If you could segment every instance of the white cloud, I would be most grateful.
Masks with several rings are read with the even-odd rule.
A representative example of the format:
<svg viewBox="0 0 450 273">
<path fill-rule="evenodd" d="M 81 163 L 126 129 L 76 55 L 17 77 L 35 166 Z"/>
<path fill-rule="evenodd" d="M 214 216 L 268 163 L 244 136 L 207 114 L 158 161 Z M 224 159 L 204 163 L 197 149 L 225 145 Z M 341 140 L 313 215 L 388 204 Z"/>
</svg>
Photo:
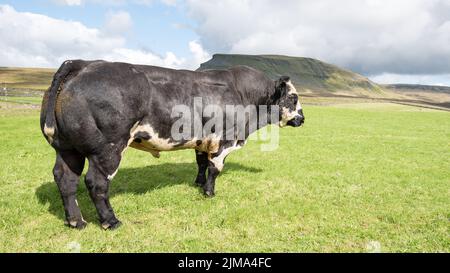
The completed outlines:
<svg viewBox="0 0 450 273">
<path fill-rule="evenodd" d="M 128 1 L 126 0 L 53 0 L 53 2 L 54 2 L 61 5 L 74 6 L 79 6 L 83 5 L 87 3 L 92 3 L 106 5 L 117 6 L 125 4 Z M 135 0 L 136 2 L 139 1 L 150 1 L 148 0 Z"/>
<path fill-rule="evenodd" d="M 190 67 L 191 69 L 195 69 L 199 67 L 201 63 L 205 62 L 211 58 L 211 55 L 203 49 L 202 45 L 197 41 L 192 41 L 190 42 L 189 43 L 189 49 L 193 56 L 191 60 L 189 61 Z"/>
<path fill-rule="evenodd" d="M 214 1 L 186 0 L 188 12 L 192 19 L 196 21 L 196 31 L 206 49 L 211 52 L 225 52 L 251 54 L 280 54 L 318 58 L 369 75 L 382 73 L 413 74 L 421 74 L 450 73 L 450 0 L 345 0 L 341 1 L 327 0 L 318 0 L 314 1 L 300 0 L 273 1 L 269 0 L 225 0 L 218 2 Z"/>
<path fill-rule="evenodd" d="M 104 29 L 105 32 L 109 34 L 116 35 L 120 35 L 125 33 L 130 30 L 133 24 L 131 17 L 129 13 L 125 11 L 117 11 L 115 12 L 108 12 L 106 16 L 106 21 Z"/>
<path fill-rule="evenodd" d="M 137 64 L 146 64 L 160 66 L 176 68 L 182 67 L 185 63 L 184 59 L 180 59 L 176 57 L 174 53 L 168 51 L 164 57 L 162 57 L 142 50 L 138 50 L 123 48 L 114 48 L 111 52 L 104 54 L 101 59 L 112 61 L 125 62 Z"/>
<path fill-rule="evenodd" d="M 402 74 L 382 73 L 382 74 L 371 77 L 370 78 L 372 81 L 383 84 L 396 83 L 403 83 L 416 84 L 431 85 L 450 86 L 450 74 L 439 74 L 435 75 L 425 74 L 420 75 Z"/>
<path fill-rule="evenodd" d="M 16 11 L 13 7 L 6 5 L 0 5 L 0 66 L 49 67 L 57 67 L 66 59 L 99 59 L 170 67 L 177 68 L 197 68 L 200 62 L 209 56 L 197 42 L 193 41 L 188 45 L 192 53 L 192 57 L 180 58 L 170 51 L 163 56 L 147 51 L 127 48 L 125 38 L 119 35 L 117 31 L 125 29 L 118 26 L 110 26 L 114 33 L 94 28 L 89 28 L 79 22 L 61 20 L 38 14 Z M 122 13 L 111 14 L 111 18 L 119 18 L 127 24 L 131 22 L 126 14 Z"/>
<path fill-rule="evenodd" d="M 151 5 L 155 2 L 159 2 L 156 0 L 104 0 L 52 0 L 55 2 L 60 5 L 77 6 L 88 3 L 92 3 L 106 5 L 119 6 L 123 5 L 127 3 L 131 3 L 150 6 Z M 168 6 L 176 6 L 178 2 L 178 0 L 160 0 L 158 1 Z"/>
<path fill-rule="evenodd" d="M 156 0 L 132 0 L 134 1 L 129 1 L 138 4 L 145 5 L 149 6 L 156 2 L 159 2 Z M 178 0 L 160 0 L 158 1 L 168 6 L 176 6 L 178 2 Z"/>
<path fill-rule="evenodd" d="M 42 15 L 24 12 L 18 12 L 10 6 L 0 5 L 0 44 L 0 58 L 2 65 L 39 66 L 54 66 L 66 59 L 81 56 L 88 58 L 93 58 L 115 47 L 121 47 L 125 42 L 122 38 L 118 37 L 105 36 L 97 29 L 89 28 L 78 22 L 59 20 Z"/>
<path fill-rule="evenodd" d="M 161 2 L 169 6 L 176 6 L 178 1 L 176 0 L 161 0 Z"/>
<path fill-rule="evenodd" d="M 53 0 L 57 3 L 63 5 L 73 6 L 77 6 L 81 5 L 82 1 L 80 0 Z"/>
</svg>

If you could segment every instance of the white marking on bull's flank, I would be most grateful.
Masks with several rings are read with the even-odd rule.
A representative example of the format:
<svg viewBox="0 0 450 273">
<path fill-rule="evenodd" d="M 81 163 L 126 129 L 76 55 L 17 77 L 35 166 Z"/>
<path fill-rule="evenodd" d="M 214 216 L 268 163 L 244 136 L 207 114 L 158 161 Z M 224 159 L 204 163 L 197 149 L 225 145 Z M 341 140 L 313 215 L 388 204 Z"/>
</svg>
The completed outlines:
<svg viewBox="0 0 450 273">
<path fill-rule="evenodd" d="M 53 137 L 55 132 L 55 128 L 53 127 L 48 127 L 47 124 L 44 124 L 44 133 L 48 138 L 49 142 L 52 143 L 53 141 Z"/>
<path fill-rule="evenodd" d="M 170 142 L 170 139 L 160 138 L 157 132 L 148 124 L 140 124 L 135 128 L 131 134 L 131 141 L 133 141 L 137 132 L 145 132 L 150 136 L 150 140 L 144 140 L 142 139 L 141 145 L 153 150 L 162 151 L 169 151 L 173 149 L 174 148 L 174 144 Z"/>
<path fill-rule="evenodd" d="M 134 140 L 133 136 L 133 132 L 138 125 L 139 123 L 139 121 L 137 121 L 132 127 L 130 130 L 130 136 L 128 141 L 127 142 L 127 146 L 123 149 L 121 153 L 121 156 L 122 158 L 125 151 L 130 145 L 133 141 Z M 116 144 L 112 143 L 111 142 L 111 146 L 113 146 Z"/>
<path fill-rule="evenodd" d="M 233 145 L 233 146 L 227 148 L 222 151 L 219 155 L 215 157 L 210 159 L 211 163 L 212 161 L 214 165 L 220 172 L 223 169 L 224 165 L 224 158 L 232 152 L 241 148 L 243 147 L 238 145 L 236 140 Z"/>
<path fill-rule="evenodd" d="M 169 138 L 161 138 L 157 132 L 148 124 L 139 124 L 133 127 L 130 131 L 130 138 L 127 145 L 137 149 L 149 152 L 155 157 L 159 158 L 160 154 L 158 153 L 161 151 L 170 151 L 182 149 L 187 149 L 191 148 L 201 152 L 216 153 L 218 150 L 220 141 L 220 137 L 214 134 L 210 134 L 202 139 L 194 138 L 184 143 L 178 143 Z M 145 132 L 149 135 L 150 139 L 141 139 L 141 143 L 134 142 L 137 132 Z M 198 146 L 197 143 L 200 139 L 201 142 Z"/>
<path fill-rule="evenodd" d="M 132 142 L 133 142 L 135 133 L 136 133 L 136 128 L 138 127 L 139 123 L 139 121 L 137 121 L 132 127 L 130 130 L 130 138 L 129 138 L 127 146 Z"/>
</svg>

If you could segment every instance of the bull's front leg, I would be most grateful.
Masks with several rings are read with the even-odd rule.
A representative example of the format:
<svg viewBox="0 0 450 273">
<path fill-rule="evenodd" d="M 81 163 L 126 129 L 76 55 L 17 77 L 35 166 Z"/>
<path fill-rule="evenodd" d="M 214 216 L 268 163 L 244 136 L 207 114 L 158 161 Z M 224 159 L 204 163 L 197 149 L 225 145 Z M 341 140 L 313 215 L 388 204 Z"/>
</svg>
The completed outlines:
<svg viewBox="0 0 450 273">
<path fill-rule="evenodd" d="M 238 145 L 236 140 L 233 142 L 224 143 L 220 148 L 218 153 L 212 153 L 208 154 L 208 176 L 206 182 L 203 186 L 204 194 L 209 197 L 215 196 L 215 181 L 217 177 L 222 170 L 224 166 L 224 162 L 226 157 L 233 151 L 241 148 L 241 145 Z"/>
<path fill-rule="evenodd" d="M 206 171 L 208 167 L 208 154 L 204 152 L 199 151 L 195 151 L 196 153 L 196 160 L 198 167 L 198 173 L 195 181 L 196 185 L 200 186 L 202 187 L 206 182 Z"/>
<path fill-rule="evenodd" d="M 215 194 L 214 189 L 215 191 L 215 181 L 221 170 L 221 168 L 216 167 L 213 161 L 209 160 L 211 161 L 208 161 L 208 176 L 206 182 L 203 186 L 204 194 L 209 197 L 213 197 Z"/>
</svg>

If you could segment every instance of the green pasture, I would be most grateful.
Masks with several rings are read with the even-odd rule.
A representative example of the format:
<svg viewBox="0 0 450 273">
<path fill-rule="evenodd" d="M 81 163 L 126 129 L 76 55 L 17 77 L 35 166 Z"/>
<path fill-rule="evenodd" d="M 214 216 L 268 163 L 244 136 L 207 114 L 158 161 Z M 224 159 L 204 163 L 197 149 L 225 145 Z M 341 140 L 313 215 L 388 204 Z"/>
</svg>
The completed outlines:
<svg viewBox="0 0 450 273">
<path fill-rule="evenodd" d="M 14 103 L 25 104 L 40 105 L 42 101 L 42 97 L 30 96 L 29 97 L 11 96 L 5 97 L 7 96 L 0 96 L 0 102 L 7 102 Z"/>
<path fill-rule="evenodd" d="M 195 156 L 192 150 L 162 153 L 159 160 L 144 152 L 128 149 L 119 171 L 112 183 L 111 203 L 123 225 L 115 231 L 104 231 L 98 223 L 95 209 L 81 180 L 78 195 L 78 202 L 89 225 L 83 231 L 70 229 L 63 224 L 64 213 L 60 197 L 51 172 L 56 154 L 42 137 L 39 127 L 39 114 L 37 110 L 0 110 L 0 252 L 202 252 L 450 252 L 450 112 L 387 104 L 372 104 L 366 103 L 329 106 L 304 105 L 306 122 L 304 127 L 281 129 L 280 147 L 272 152 L 260 152 L 260 142 L 251 141 L 242 149 L 228 156 L 223 173 L 218 177 L 215 198 L 205 198 L 194 184 L 196 172 Z"/>
</svg>

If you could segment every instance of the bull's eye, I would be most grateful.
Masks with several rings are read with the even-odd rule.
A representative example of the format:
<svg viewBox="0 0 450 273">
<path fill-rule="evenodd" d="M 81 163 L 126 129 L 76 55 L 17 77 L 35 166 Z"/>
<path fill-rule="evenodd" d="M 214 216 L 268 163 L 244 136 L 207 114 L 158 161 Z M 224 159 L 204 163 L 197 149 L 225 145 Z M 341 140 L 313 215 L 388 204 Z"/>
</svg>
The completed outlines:
<svg viewBox="0 0 450 273">
<path fill-rule="evenodd" d="M 297 104 L 298 100 L 298 96 L 294 95 L 293 94 L 292 99 L 294 104 Z"/>
</svg>

